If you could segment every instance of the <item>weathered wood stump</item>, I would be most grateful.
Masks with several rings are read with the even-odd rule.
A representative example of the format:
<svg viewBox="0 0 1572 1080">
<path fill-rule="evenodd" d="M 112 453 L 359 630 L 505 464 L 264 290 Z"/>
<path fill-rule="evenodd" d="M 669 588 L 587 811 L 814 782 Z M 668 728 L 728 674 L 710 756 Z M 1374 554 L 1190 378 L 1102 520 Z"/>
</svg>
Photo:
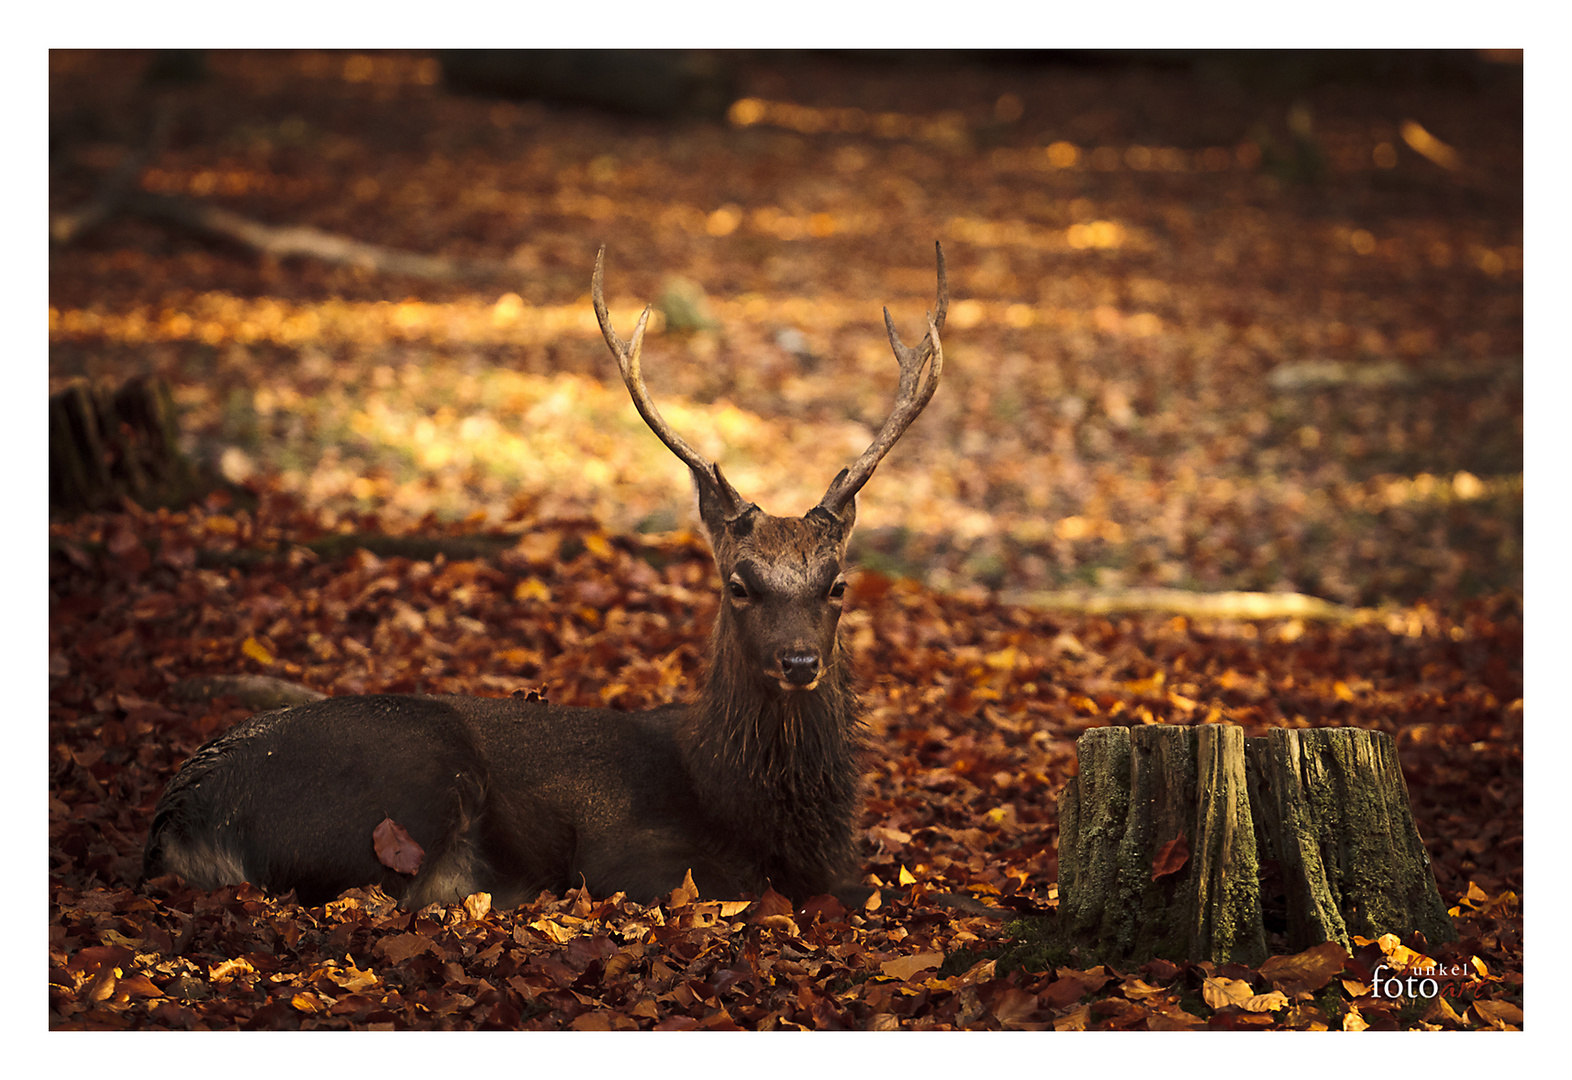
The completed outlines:
<svg viewBox="0 0 1572 1080">
<path fill-rule="evenodd" d="M 123 495 L 145 505 L 180 502 L 193 494 L 197 477 L 179 450 L 176 416 L 168 387 L 158 379 L 133 378 L 114 393 L 105 388 L 76 384 L 49 398 L 49 485 L 51 505 L 70 510 L 92 509 L 113 504 Z"/>
<path fill-rule="evenodd" d="M 1350 948 L 1350 937 L 1421 931 L 1431 943 L 1456 939 L 1413 820 L 1408 794 L 1390 734 L 1353 728 L 1279 729 L 1249 740 L 1233 725 L 1135 727 L 1088 730 L 1078 741 L 1079 773 L 1060 794 L 1059 922 L 1067 941 L 1105 960 L 1182 959 L 1257 964 L 1267 956 L 1263 902 L 1275 906 L 1262 881 L 1281 880 L 1288 948 L 1295 951 L 1331 940 Z"/>
</svg>

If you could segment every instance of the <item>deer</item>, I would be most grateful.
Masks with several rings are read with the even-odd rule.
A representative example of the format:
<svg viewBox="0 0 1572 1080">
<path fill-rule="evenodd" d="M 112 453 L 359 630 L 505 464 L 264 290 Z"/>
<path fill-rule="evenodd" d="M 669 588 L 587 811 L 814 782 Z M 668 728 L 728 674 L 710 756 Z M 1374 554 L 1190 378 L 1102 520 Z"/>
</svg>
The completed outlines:
<svg viewBox="0 0 1572 1080">
<path fill-rule="evenodd" d="M 690 880 L 703 896 L 726 899 L 773 890 L 796 903 L 821 894 L 862 897 L 856 838 L 867 733 L 839 625 L 847 593 L 847 554 L 859 491 L 934 395 L 943 365 L 940 331 L 949 305 L 944 256 L 937 243 L 937 303 L 918 346 L 905 346 L 886 307 L 885 327 L 900 370 L 894 407 L 865 451 L 835 476 L 820 502 L 800 517 L 774 517 L 741 496 L 721 472 L 668 425 L 646 389 L 640 359 L 652 308 L 646 305 L 627 343 L 613 329 L 603 295 L 605 246 L 597 253 L 590 293 L 599 326 L 637 411 L 651 431 L 691 472 L 701 522 L 723 585 L 707 651 L 707 673 L 695 700 L 633 712 L 547 703 L 538 694 L 505 698 L 383 694 L 335 696 L 253 715 L 198 748 L 176 771 L 157 803 L 143 854 L 143 881 L 172 873 L 199 890 L 246 883 L 313 907 L 354 888 L 378 887 L 411 911 L 487 891 L 494 907 L 509 908 L 575 888 L 652 904 Z M 390 820 L 419 848 L 414 863 L 384 864 L 373 835 Z"/>
</svg>

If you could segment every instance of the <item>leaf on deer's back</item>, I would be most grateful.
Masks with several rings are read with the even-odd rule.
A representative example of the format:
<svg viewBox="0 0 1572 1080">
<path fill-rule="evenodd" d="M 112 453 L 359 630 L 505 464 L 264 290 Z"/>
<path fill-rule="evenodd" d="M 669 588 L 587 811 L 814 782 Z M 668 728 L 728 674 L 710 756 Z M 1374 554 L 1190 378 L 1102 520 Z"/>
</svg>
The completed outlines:
<svg viewBox="0 0 1572 1080">
<path fill-rule="evenodd" d="M 378 860 L 384 865 L 402 874 L 415 875 L 419 870 L 426 852 L 403 827 L 388 816 L 375 829 L 373 835 L 374 847 Z"/>
<path fill-rule="evenodd" d="M 1182 869 L 1187 862 L 1190 853 L 1184 833 L 1181 831 L 1175 838 L 1162 846 L 1154 858 L 1151 879 L 1155 881 L 1162 877 L 1175 873 Z"/>
</svg>

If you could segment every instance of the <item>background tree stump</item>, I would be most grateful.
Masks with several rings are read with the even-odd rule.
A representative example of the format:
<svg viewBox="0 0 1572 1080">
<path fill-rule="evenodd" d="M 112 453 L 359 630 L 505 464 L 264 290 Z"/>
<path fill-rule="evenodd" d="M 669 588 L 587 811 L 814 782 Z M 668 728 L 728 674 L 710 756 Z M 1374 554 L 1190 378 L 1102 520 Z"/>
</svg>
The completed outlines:
<svg viewBox="0 0 1572 1080">
<path fill-rule="evenodd" d="M 1168 958 L 1256 964 L 1267 956 L 1267 914 L 1279 900 L 1262 882 L 1281 881 L 1287 948 L 1296 951 L 1329 940 L 1350 947 L 1350 937 L 1421 931 L 1432 942 L 1455 939 L 1412 816 L 1407 791 L 1390 734 L 1354 728 L 1278 729 L 1249 740 L 1233 725 L 1093 728 L 1078 739 L 1079 771 L 1060 796 L 1060 923 L 1067 941 L 1105 960 Z"/>
<path fill-rule="evenodd" d="M 171 504 L 187 500 L 199 489 L 199 478 L 179 450 L 176 416 L 168 386 L 159 379 L 131 378 L 118 391 L 77 383 L 49 398 L 49 492 L 51 505 L 67 510 L 93 509 L 114 503 L 123 495 L 143 505 Z"/>
</svg>

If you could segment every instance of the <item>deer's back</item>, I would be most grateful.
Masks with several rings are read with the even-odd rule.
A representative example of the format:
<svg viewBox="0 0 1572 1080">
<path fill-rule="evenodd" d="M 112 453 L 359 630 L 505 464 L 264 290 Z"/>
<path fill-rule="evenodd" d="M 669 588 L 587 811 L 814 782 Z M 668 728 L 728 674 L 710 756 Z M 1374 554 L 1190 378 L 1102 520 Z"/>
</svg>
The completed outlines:
<svg viewBox="0 0 1572 1080">
<path fill-rule="evenodd" d="M 680 708 L 632 714 L 511 699 L 373 695 L 330 699 L 255 715 L 198 750 L 182 767 L 160 800 L 144 857 L 147 875 L 172 871 L 205 888 L 247 880 L 275 892 L 294 888 L 303 902 L 320 902 L 349 887 L 374 884 L 419 903 L 487 888 L 513 904 L 547 888 L 559 891 L 585 880 L 599 893 L 621 890 L 651 898 L 681 882 L 683 871 L 671 865 L 703 861 L 692 842 L 702 831 L 702 815 L 687 781 L 673 735 Z M 412 879 L 381 864 L 371 838 L 386 817 L 405 829 L 426 851 L 421 874 Z"/>
</svg>

